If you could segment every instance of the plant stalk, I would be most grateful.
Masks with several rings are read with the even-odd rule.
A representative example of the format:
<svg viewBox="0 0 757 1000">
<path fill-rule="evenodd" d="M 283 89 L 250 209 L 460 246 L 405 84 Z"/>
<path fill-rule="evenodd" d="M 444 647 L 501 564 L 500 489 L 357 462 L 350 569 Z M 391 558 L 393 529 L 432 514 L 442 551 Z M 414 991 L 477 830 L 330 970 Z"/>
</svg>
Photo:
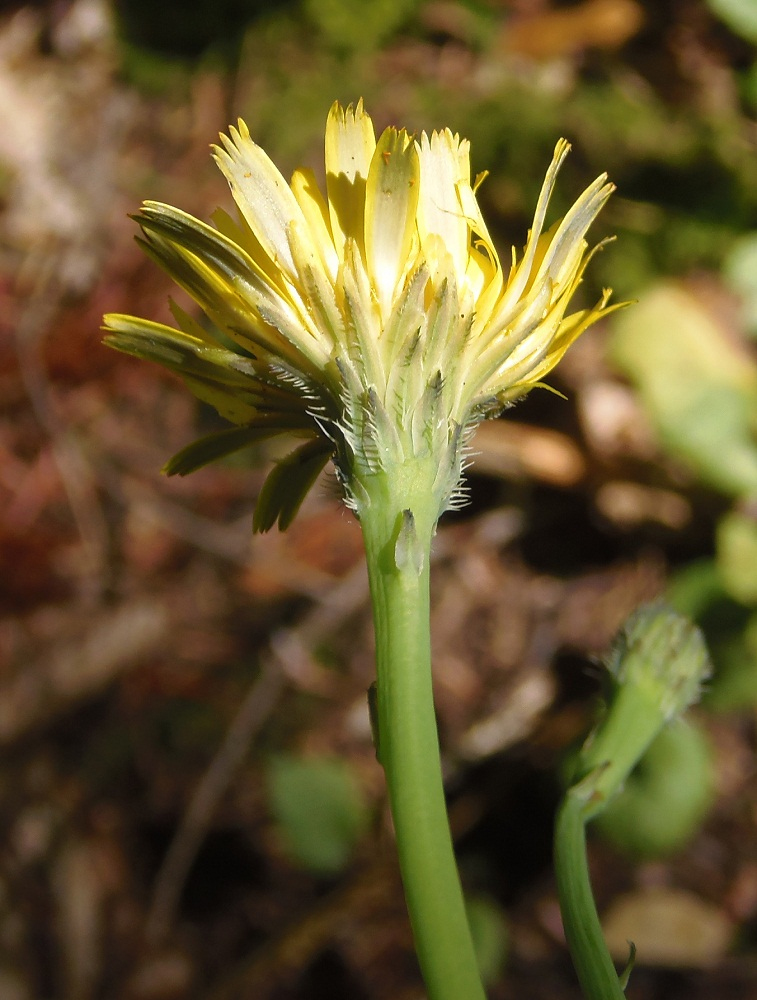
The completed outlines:
<svg viewBox="0 0 757 1000">
<path fill-rule="evenodd" d="M 585 1000 L 625 1000 L 625 995 L 604 939 L 591 888 L 586 848 L 585 819 L 585 801 L 572 791 L 567 791 L 558 813 L 555 832 L 554 853 L 555 872 L 565 935 Z"/>
<path fill-rule="evenodd" d="M 385 771 L 405 894 L 418 957 L 430 1000 L 485 1000 L 465 910 L 446 809 L 432 687 L 429 603 L 429 555 L 437 514 L 415 475 L 399 476 L 373 483 L 371 503 L 360 512 L 366 551 L 375 626 L 377 669 L 377 753 Z"/>
<path fill-rule="evenodd" d="M 623 1000 L 625 994 L 606 946 L 591 889 L 586 850 L 585 825 L 605 809 L 664 726 L 684 712 L 699 696 L 702 684 L 710 672 L 710 662 L 701 632 L 684 617 L 661 605 L 642 606 L 627 620 L 616 639 L 607 664 L 614 686 L 605 713 L 578 754 L 574 777 L 557 814 L 554 847 L 555 872 L 566 938 L 586 1000 Z M 633 946 L 629 970 L 633 961 Z"/>
</svg>

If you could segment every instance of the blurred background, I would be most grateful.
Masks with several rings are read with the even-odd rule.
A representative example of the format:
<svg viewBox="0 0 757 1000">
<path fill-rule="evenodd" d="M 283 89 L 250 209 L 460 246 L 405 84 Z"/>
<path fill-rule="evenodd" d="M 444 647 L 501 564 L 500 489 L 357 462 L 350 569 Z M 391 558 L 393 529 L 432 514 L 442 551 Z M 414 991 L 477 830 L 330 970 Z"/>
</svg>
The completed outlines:
<svg viewBox="0 0 757 1000">
<path fill-rule="evenodd" d="M 549 381 L 562 395 L 539 391 L 477 433 L 468 507 L 443 519 L 434 553 L 433 608 L 437 705 L 453 823 L 472 921 L 492 1000 L 577 1000 L 579 994 L 564 945 L 550 864 L 551 826 L 565 758 L 591 725 L 602 689 L 601 657 L 624 618 L 642 601 L 663 598 L 700 621 L 711 645 L 716 671 L 698 711 L 659 740 L 590 840 L 592 871 L 608 937 L 621 966 L 632 938 L 639 949 L 629 1000 L 750 1000 L 757 997 L 757 357 L 757 7 L 752 0 L 196 0 L 52 0 L 0 8 L 0 1000 L 419 1000 L 423 997 L 396 869 L 381 770 L 374 759 L 366 706 L 373 646 L 360 533 L 326 475 L 288 533 L 251 537 L 251 511 L 274 449 L 260 449 L 182 480 L 160 477 L 162 462 L 195 436 L 220 426 L 169 374 L 100 347 L 101 313 L 119 310 L 166 321 L 169 282 L 138 250 L 129 216 L 144 198 L 168 201 L 202 218 L 231 199 L 207 147 L 239 115 L 285 173 L 301 163 L 322 172 L 323 125 L 331 102 L 364 99 L 376 125 L 455 129 L 472 140 L 473 171 L 490 171 L 478 194 L 503 258 L 522 246 L 543 175 L 560 135 L 574 143 L 552 206 L 553 220 L 605 169 L 619 188 L 591 235 L 618 238 L 592 261 L 582 294 L 587 305 L 607 286 L 636 304 L 585 334 Z"/>
</svg>

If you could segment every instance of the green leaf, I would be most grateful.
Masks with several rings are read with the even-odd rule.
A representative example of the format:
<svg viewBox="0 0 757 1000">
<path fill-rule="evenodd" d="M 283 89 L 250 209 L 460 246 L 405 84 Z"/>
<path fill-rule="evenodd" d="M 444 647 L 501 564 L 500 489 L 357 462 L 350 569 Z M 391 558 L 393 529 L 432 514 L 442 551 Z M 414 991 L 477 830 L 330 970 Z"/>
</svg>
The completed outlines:
<svg viewBox="0 0 757 1000">
<path fill-rule="evenodd" d="M 253 518 L 253 531 L 258 532 L 268 532 L 278 520 L 279 529 L 283 531 L 291 524 L 307 494 L 328 460 L 332 450 L 329 442 L 319 439 L 301 446 L 277 463 L 267 478 L 259 494 Z"/>
<path fill-rule="evenodd" d="M 326 875 L 337 873 L 349 863 L 358 842 L 367 826 L 369 814 L 365 799 L 349 765 L 340 759 L 323 757 L 307 759 L 288 755 L 282 755 L 270 760 L 267 772 L 267 784 L 269 803 L 286 851 L 295 862 L 316 873 Z"/>
<path fill-rule="evenodd" d="M 164 466 L 163 471 L 168 476 L 178 475 L 185 476 L 210 463 L 264 440 L 286 432 L 279 424 L 273 424 L 269 422 L 256 426 L 236 427 L 225 429 L 205 436 L 193 442 L 174 455 Z"/>
</svg>

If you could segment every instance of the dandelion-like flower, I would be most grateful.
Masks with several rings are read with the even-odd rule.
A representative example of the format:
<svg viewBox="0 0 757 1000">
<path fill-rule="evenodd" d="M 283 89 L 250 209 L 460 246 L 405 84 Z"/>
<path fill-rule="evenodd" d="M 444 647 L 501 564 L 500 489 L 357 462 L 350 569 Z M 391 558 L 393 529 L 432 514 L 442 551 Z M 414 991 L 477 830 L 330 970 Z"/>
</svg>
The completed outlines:
<svg viewBox="0 0 757 1000">
<path fill-rule="evenodd" d="M 216 330 L 211 332 L 172 302 L 177 328 L 124 315 L 106 316 L 107 343 L 119 350 L 158 362 L 180 374 L 190 389 L 236 426 L 194 442 L 168 462 L 166 472 L 183 474 L 259 440 L 287 433 L 305 440 L 270 473 L 256 507 L 255 528 L 286 527 L 327 460 L 332 457 L 348 503 L 359 514 L 370 501 L 372 477 L 393 470 L 399 475 L 421 463 L 434 470 L 428 485 L 436 515 L 458 502 L 467 431 L 540 382 L 579 335 L 610 309 L 607 291 L 593 308 L 565 314 L 591 254 L 584 236 L 614 188 L 602 174 L 584 191 L 562 220 L 545 232 L 547 206 L 569 143 L 559 140 L 545 179 L 522 257 L 514 253 L 506 275 L 479 209 L 470 173 L 469 143 L 447 130 L 415 137 L 390 127 L 376 140 L 371 120 L 360 102 L 345 109 L 335 103 L 328 116 L 325 139 L 326 196 L 310 170 L 299 169 L 288 184 L 242 122 L 214 148 L 214 157 L 229 183 L 240 215 L 236 219 L 219 209 L 210 226 L 171 206 L 147 201 L 136 218 L 144 233 L 143 247 L 201 307 Z"/>
</svg>

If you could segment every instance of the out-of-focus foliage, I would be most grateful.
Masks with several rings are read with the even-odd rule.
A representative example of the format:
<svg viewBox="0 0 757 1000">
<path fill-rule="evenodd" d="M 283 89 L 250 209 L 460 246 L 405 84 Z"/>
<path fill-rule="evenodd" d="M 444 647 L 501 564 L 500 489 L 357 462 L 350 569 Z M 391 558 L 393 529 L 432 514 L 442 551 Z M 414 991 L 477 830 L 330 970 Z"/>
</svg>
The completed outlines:
<svg viewBox="0 0 757 1000">
<path fill-rule="evenodd" d="M 757 698 L 757 619 L 752 611 L 757 605 L 757 530 L 750 507 L 757 490 L 757 367 L 746 343 L 739 343 L 702 303 L 677 286 L 661 285 L 646 292 L 638 303 L 615 320 L 610 348 L 611 359 L 631 378 L 665 449 L 710 487 L 746 506 L 726 513 L 720 519 L 715 532 L 716 560 L 700 562 L 676 576 L 670 594 L 675 607 L 699 621 L 708 637 L 716 670 L 706 702 L 712 707 L 725 708 L 754 703 Z"/>
<path fill-rule="evenodd" d="M 743 347 L 733 341 L 701 304 L 686 292 L 669 284 L 648 290 L 635 305 L 615 318 L 610 357 L 633 381 L 664 446 L 687 463 L 705 481 L 730 496 L 746 496 L 757 492 L 757 443 L 753 434 L 757 415 L 757 365 Z"/>
<path fill-rule="evenodd" d="M 664 729 L 649 748 L 623 789 L 596 820 L 597 827 L 603 835 L 619 848 L 632 855 L 649 858 L 665 856 L 683 847 L 698 830 L 714 799 L 714 774 L 711 748 L 704 733 L 693 723 L 676 722 Z"/>
<path fill-rule="evenodd" d="M 507 922 L 501 908 L 493 899 L 480 895 L 466 899 L 466 909 L 481 977 L 485 985 L 490 986 L 498 981 L 507 960 L 510 937 Z"/>
<path fill-rule="evenodd" d="M 752 232 L 744 235 L 732 245 L 723 262 L 723 275 L 729 286 L 740 298 L 742 312 L 741 316 L 745 329 L 751 337 L 757 339 L 757 232 Z"/>
<path fill-rule="evenodd" d="M 708 5 L 715 15 L 721 19 L 736 33 L 748 40 L 757 43 L 757 7 L 752 0 L 707 0 Z"/>
<path fill-rule="evenodd" d="M 366 52 L 377 48 L 398 30 L 418 6 L 420 0 L 373 0 L 369 3 L 355 3 L 350 0 L 303 0 L 304 11 L 321 32 L 325 42 L 339 52 Z"/>
<path fill-rule="evenodd" d="M 289 755 L 281 755 L 270 760 L 267 777 L 270 806 L 281 835 L 282 841 L 293 860 L 314 872 L 324 875 L 336 874 L 349 862 L 359 839 L 365 831 L 369 815 L 360 788 L 347 762 L 332 758 L 300 758 Z"/>
<path fill-rule="evenodd" d="M 734 597 L 723 579 L 724 552 L 719 551 L 717 559 L 701 559 L 689 564 L 673 575 L 668 590 L 668 599 L 676 609 L 696 619 L 705 633 L 715 669 L 715 673 L 705 694 L 704 700 L 706 707 L 719 711 L 737 710 L 757 704 L 757 612 Z M 725 569 L 726 574 L 734 574 L 744 582 L 741 572 L 744 564 L 737 552 L 736 559 L 741 565 L 738 571 L 733 568 Z M 753 576 L 754 569 L 746 570 L 748 580 Z"/>
<path fill-rule="evenodd" d="M 728 595 L 740 603 L 749 606 L 757 606 L 757 523 L 753 517 L 734 509 L 720 519 L 716 535 L 717 559 L 716 563 L 723 586 Z"/>
</svg>

